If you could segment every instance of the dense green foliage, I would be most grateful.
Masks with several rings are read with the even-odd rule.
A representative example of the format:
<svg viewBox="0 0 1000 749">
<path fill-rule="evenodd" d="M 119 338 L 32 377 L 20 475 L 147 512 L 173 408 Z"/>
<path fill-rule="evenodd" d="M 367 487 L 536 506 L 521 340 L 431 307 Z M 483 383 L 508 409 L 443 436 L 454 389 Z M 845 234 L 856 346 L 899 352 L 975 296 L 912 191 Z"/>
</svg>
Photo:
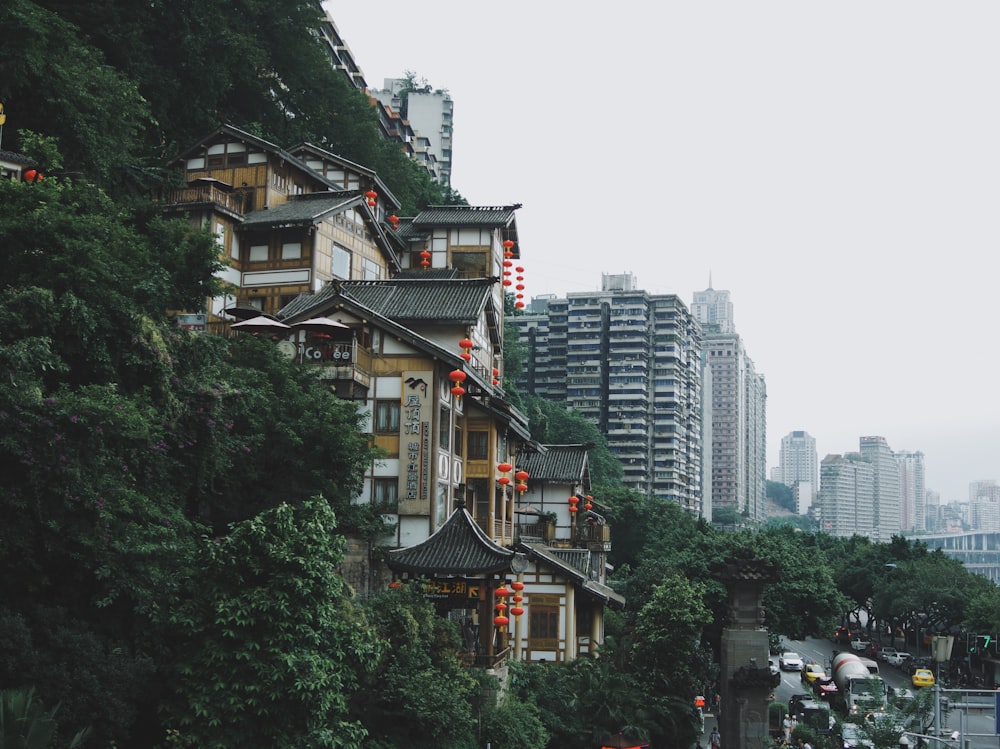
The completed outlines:
<svg viewBox="0 0 1000 749">
<path fill-rule="evenodd" d="M 459 664 L 457 630 L 413 589 L 393 590 L 359 601 L 337 573 L 346 533 L 371 538 L 381 520 L 352 501 L 374 456 L 360 433 L 358 412 L 253 336 L 233 342 L 188 333 L 166 324 L 164 309 L 191 306 L 213 293 L 218 251 L 211 236 L 163 219 L 142 197 L 162 179 L 162 160 L 227 121 L 284 146 L 307 139 L 374 169 L 407 207 L 457 200 L 377 134 L 374 109 L 330 69 L 307 29 L 320 18 L 314 0 L 184 0 L 138 4 L 127 0 L 10 0 L 0 5 L 0 25 L 10 43 L 0 47 L 0 98 L 9 117 L 3 146 L 33 156 L 50 177 L 38 185 L 0 181 L 0 518 L 0 684 L 5 685 L 0 710 L 37 725 L 39 741 L 111 746 L 475 747 L 557 746 L 584 749 L 619 731 L 654 741 L 661 749 L 693 743 L 691 696 L 711 678 L 728 612 L 726 588 L 711 573 L 714 564 L 739 553 L 773 561 L 782 575 L 764 590 L 766 625 L 781 636 L 825 634 L 842 613 L 866 611 L 871 622 L 928 630 L 1000 631 L 998 589 L 941 554 L 896 537 L 887 545 L 783 528 L 725 533 L 669 503 L 621 487 L 621 469 L 596 426 L 555 404 L 515 393 L 519 351 L 510 334 L 504 382 L 541 442 L 592 443 L 591 470 L 599 503 L 613 529 L 613 585 L 628 598 L 626 611 L 610 614 L 600 658 L 513 667 L 509 691 L 495 701 L 495 683 Z"/>
</svg>

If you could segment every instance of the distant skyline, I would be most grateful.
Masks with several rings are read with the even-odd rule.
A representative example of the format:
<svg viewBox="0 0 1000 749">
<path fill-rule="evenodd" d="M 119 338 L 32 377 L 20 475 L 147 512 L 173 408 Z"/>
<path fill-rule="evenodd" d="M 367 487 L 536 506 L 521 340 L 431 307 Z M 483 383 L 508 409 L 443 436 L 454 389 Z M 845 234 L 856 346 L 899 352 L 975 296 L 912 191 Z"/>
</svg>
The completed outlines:
<svg viewBox="0 0 1000 749">
<path fill-rule="evenodd" d="M 768 389 L 768 467 L 778 464 L 781 437 L 804 429 L 816 438 L 818 456 L 858 451 L 861 436 L 884 436 L 892 449 L 924 452 L 927 488 L 947 502 L 966 500 L 970 481 L 1000 478 L 1000 402 L 996 337 L 1000 186 L 1000 110 L 995 32 L 1000 26 L 1000 2 L 943 3 L 898 0 L 828 3 L 783 1 L 639 4 L 617 13 L 604 6 L 559 7 L 513 0 L 492 13 L 456 0 L 428 0 L 411 13 L 331 0 L 324 3 L 372 88 L 410 71 L 455 99 L 452 186 L 474 205 L 524 204 L 517 214 L 528 297 L 598 289 L 602 273 L 634 272 L 640 289 L 677 295 L 687 304 L 708 285 L 731 291 L 736 328 Z"/>
</svg>

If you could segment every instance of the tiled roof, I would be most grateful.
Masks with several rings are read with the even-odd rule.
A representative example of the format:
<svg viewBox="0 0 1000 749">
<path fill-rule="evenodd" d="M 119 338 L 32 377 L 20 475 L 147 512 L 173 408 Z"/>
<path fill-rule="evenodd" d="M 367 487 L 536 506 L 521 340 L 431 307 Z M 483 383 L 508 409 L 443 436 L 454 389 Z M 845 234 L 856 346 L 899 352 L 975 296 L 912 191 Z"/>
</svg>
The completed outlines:
<svg viewBox="0 0 1000 749">
<path fill-rule="evenodd" d="M 541 543 L 523 543 L 519 546 L 526 550 L 528 558 L 556 569 L 573 582 L 581 592 L 621 611 L 625 608 L 626 599 L 607 585 L 591 580 L 585 569 L 580 569 L 587 564 L 589 554 L 588 550 L 560 549 L 553 548 Z"/>
<path fill-rule="evenodd" d="M 284 203 L 265 210 L 255 211 L 246 215 L 243 227 L 264 227 L 314 224 L 327 214 L 347 207 L 353 203 L 360 202 L 361 196 L 356 192 L 341 191 L 332 192 L 310 193 L 299 195 Z"/>
<path fill-rule="evenodd" d="M 521 205 L 517 205 L 493 207 L 487 206 L 430 206 L 420 212 L 413 220 L 414 227 L 442 225 L 457 226 L 471 226 L 497 228 L 509 226 L 514 220 L 515 212 Z"/>
<path fill-rule="evenodd" d="M 384 281 L 355 281 L 345 282 L 340 285 L 342 295 L 395 321 L 445 322 L 451 324 L 458 322 L 474 323 L 478 320 L 490 297 L 490 289 L 494 282 L 490 279 L 434 279 L 395 278 Z"/>
<path fill-rule="evenodd" d="M 544 445 L 542 451 L 525 453 L 519 460 L 519 466 L 529 473 L 532 481 L 570 482 L 583 482 L 588 466 L 588 449 L 591 445 L 583 444 L 571 444 L 567 445 Z"/>
<path fill-rule="evenodd" d="M 395 572 L 404 572 L 417 575 L 447 575 L 468 576 L 496 573 L 509 570 L 515 551 L 500 546 L 491 540 L 463 507 L 458 507 L 440 529 L 424 541 L 414 546 L 388 551 L 387 566 Z"/>
</svg>

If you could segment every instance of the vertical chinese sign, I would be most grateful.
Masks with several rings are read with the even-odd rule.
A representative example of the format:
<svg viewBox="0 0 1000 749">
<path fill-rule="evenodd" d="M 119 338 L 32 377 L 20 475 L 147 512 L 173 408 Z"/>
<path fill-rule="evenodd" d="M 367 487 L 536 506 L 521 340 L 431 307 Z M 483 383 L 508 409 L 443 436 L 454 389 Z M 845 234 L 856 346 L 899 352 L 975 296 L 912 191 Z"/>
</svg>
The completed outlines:
<svg viewBox="0 0 1000 749">
<path fill-rule="evenodd" d="M 429 498 L 431 455 L 431 418 L 433 414 L 434 376 L 432 371 L 405 371 L 403 375 L 403 389 L 401 394 L 399 501 L 401 514 L 430 514 Z"/>
</svg>

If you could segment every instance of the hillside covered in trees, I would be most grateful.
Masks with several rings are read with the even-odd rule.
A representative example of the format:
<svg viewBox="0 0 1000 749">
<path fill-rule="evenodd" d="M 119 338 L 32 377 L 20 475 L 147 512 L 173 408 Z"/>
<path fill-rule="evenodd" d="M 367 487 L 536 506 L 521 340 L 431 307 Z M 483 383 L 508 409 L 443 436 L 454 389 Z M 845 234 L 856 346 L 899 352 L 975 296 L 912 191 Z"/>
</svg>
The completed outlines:
<svg viewBox="0 0 1000 749">
<path fill-rule="evenodd" d="M 455 199 L 379 135 L 367 100 L 334 73 L 306 30 L 320 19 L 317 3 L 294 0 L 182 0 L 137 4 L 132 0 L 7 0 L 0 8 L 6 43 L 0 47 L 0 97 L 8 117 L 2 147 L 36 158 L 48 178 L 37 184 L 0 181 L 0 558 L 0 711 L 18 710 L 57 731 L 49 746 L 66 746 L 81 730 L 83 747 L 449 747 L 590 747 L 603 736 L 626 729 L 663 749 L 693 744 L 692 696 L 713 677 L 721 628 L 726 624 L 726 590 L 710 573 L 713 563 L 746 550 L 781 564 L 782 580 L 766 590 L 767 627 L 787 637 L 826 632 L 843 612 L 865 606 L 878 619 L 933 610 L 941 622 L 1000 630 L 996 591 L 949 559 L 898 540 L 882 545 L 784 529 L 724 534 L 673 505 L 640 496 L 619 485 L 620 470 L 594 427 L 557 405 L 527 398 L 520 401 L 538 440 L 569 432 L 595 444 L 594 475 L 613 530 L 614 586 L 628 598 L 627 611 L 611 618 L 602 657 L 563 664 L 515 664 L 507 693 L 498 703 L 482 674 L 460 666 L 458 633 L 413 590 L 389 591 L 360 601 L 337 573 L 347 533 L 369 537 L 381 521 L 354 503 L 361 471 L 374 459 L 353 405 L 337 399 L 263 341 L 194 336 L 169 324 L 164 310 L 194 305 L 213 293 L 218 260 L 213 237 L 162 219 L 151 199 L 169 177 L 160 169 L 165 159 L 225 121 L 284 145 L 306 139 L 375 169 L 408 208 Z M 31 693 L 37 710 L 8 697 Z M 887 563 L 906 573 L 885 578 Z"/>
</svg>

